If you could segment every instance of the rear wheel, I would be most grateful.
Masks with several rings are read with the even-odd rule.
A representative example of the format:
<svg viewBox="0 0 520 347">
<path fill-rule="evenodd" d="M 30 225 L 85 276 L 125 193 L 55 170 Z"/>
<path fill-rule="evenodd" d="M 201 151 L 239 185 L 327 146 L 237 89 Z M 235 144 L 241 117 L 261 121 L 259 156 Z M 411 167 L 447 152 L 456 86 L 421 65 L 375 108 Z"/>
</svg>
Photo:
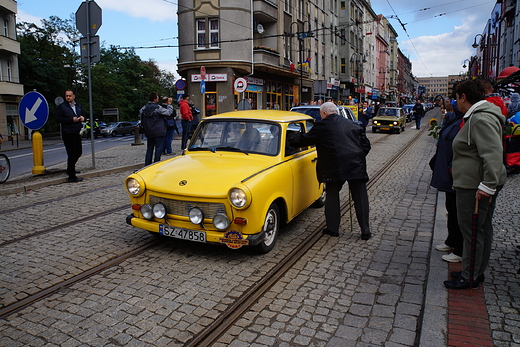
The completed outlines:
<svg viewBox="0 0 520 347">
<path fill-rule="evenodd" d="M 10 168 L 11 170 L 10 162 L 7 156 L 3 154 L 0 154 L 0 183 L 2 183 L 6 182 L 10 174 Z"/>
<path fill-rule="evenodd" d="M 324 184 L 322 193 L 318 199 L 312 204 L 312 207 L 319 208 L 323 207 L 325 205 L 326 197 L 326 189 L 325 184 Z"/>
<path fill-rule="evenodd" d="M 269 252 L 274 248 L 280 227 L 280 214 L 279 209 L 277 204 L 273 202 L 270 206 L 266 214 L 262 231 L 264 235 L 261 243 L 256 246 L 255 249 L 257 253 L 264 254 Z"/>
</svg>

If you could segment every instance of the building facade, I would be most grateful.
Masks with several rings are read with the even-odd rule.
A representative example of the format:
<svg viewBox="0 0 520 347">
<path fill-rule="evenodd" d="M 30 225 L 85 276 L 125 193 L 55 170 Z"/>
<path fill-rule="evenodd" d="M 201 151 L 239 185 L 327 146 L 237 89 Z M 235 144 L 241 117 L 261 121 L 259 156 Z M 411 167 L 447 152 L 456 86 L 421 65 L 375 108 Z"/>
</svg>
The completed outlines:
<svg viewBox="0 0 520 347">
<path fill-rule="evenodd" d="M 16 23 L 17 3 L 13 0 L 0 0 L 0 19 L 3 25 L 0 37 L 0 132 L 6 141 L 10 136 L 21 134 L 24 128 L 19 119 L 18 110 L 18 105 L 23 95 L 23 85 L 20 84 L 18 64 L 18 56 L 20 53 L 20 45 L 16 37 Z"/>
<path fill-rule="evenodd" d="M 450 93 L 448 89 L 448 76 L 441 76 L 439 77 L 418 77 L 417 79 L 419 86 L 419 90 L 423 91 L 419 97 L 424 101 L 428 101 L 432 102 L 437 96 L 441 96 L 445 99 L 449 98 Z"/>
<path fill-rule="evenodd" d="M 340 103 L 347 103 L 352 96 L 360 101 L 365 99 L 384 100 L 392 97 L 397 100 L 398 58 L 397 35 L 386 19 L 374 13 L 367 0 L 232 0 L 224 2 L 216 0 L 178 0 L 179 49 L 178 73 L 185 81 L 186 88 L 178 92 L 190 95 L 195 104 L 203 110 L 204 116 L 235 110 L 242 99 L 251 98 L 252 109 L 278 109 L 287 110 L 296 105 L 314 100 L 331 98 Z M 246 78 L 248 88 L 235 88 L 235 81 L 239 78 Z M 203 74 L 205 88 L 200 88 Z"/>
</svg>

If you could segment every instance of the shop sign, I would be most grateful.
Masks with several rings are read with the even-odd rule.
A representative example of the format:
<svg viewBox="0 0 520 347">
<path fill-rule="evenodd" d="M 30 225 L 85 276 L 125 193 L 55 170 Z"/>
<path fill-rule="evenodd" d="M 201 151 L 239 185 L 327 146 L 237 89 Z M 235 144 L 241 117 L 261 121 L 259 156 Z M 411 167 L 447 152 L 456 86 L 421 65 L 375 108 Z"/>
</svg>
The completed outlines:
<svg viewBox="0 0 520 347">
<path fill-rule="evenodd" d="M 263 79 L 250 77 L 244 77 L 248 83 L 249 84 L 259 85 L 263 85 Z"/>
<path fill-rule="evenodd" d="M 206 74 L 206 78 L 203 80 L 206 82 L 226 82 L 227 80 L 227 74 Z M 191 82 L 201 82 L 202 78 L 200 74 L 195 74 L 191 75 Z"/>
</svg>

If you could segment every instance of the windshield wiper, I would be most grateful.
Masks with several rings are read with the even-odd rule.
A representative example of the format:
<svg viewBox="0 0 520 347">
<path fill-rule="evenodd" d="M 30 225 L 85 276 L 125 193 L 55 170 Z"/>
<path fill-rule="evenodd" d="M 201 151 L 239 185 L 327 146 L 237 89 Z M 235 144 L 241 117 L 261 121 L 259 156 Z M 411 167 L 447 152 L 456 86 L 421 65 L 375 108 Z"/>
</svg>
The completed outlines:
<svg viewBox="0 0 520 347">
<path fill-rule="evenodd" d="M 244 153 L 248 155 L 250 154 L 246 151 L 242 150 L 242 149 L 230 146 L 222 146 L 220 147 L 213 147 L 212 150 L 214 151 L 219 150 L 223 150 L 236 151 Z"/>
</svg>

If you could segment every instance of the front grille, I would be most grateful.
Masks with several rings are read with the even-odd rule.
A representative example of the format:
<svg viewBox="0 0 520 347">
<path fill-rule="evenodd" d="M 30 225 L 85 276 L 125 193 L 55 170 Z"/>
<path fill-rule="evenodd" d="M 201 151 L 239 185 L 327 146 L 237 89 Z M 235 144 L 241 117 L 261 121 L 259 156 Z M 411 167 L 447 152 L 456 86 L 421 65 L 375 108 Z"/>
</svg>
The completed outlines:
<svg viewBox="0 0 520 347">
<path fill-rule="evenodd" d="M 220 203 L 210 203 L 198 202 L 175 200 L 157 197 L 155 196 L 150 196 L 150 203 L 152 206 L 160 202 L 166 206 L 167 214 L 169 214 L 187 217 L 189 212 L 192 208 L 197 207 L 202 210 L 206 218 L 212 218 L 218 213 L 226 214 L 226 210 L 224 204 Z"/>
</svg>

